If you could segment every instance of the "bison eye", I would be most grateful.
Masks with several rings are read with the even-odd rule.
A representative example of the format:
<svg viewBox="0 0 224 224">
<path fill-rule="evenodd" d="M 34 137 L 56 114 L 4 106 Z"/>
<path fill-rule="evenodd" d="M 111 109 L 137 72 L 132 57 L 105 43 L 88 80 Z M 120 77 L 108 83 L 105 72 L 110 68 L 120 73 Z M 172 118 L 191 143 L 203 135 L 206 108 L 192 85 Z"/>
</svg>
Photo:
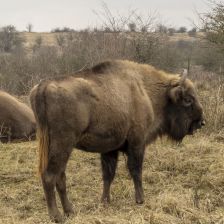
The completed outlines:
<svg viewBox="0 0 224 224">
<path fill-rule="evenodd" d="M 192 105 L 194 100 L 193 98 L 188 96 L 189 97 L 184 97 L 183 100 L 183 105 L 186 107 L 188 107 Z"/>
</svg>

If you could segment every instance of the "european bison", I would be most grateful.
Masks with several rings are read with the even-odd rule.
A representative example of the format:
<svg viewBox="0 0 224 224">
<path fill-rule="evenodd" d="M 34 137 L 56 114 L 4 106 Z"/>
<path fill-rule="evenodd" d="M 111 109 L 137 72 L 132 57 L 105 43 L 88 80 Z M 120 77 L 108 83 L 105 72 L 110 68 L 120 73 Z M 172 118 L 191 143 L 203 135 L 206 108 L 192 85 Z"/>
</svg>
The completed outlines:
<svg viewBox="0 0 224 224">
<path fill-rule="evenodd" d="M 35 137 L 36 128 L 36 124 L 34 115 L 32 110 L 26 105 L 20 102 L 15 98 L 7 93 L 2 91 L 0 91 L 0 141 L 5 142 L 7 142 L 13 140 L 28 140 Z"/>
<path fill-rule="evenodd" d="M 115 174 L 119 151 L 126 153 L 128 158 L 127 165 L 134 182 L 135 192 L 135 199 L 137 203 L 143 203 L 142 168 L 145 147 L 159 136 L 166 135 L 173 140 L 180 141 L 188 134 L 193 134 L 194 130 L 201 128 L 204 123 L 202 107 L 198 100 L 192 81 L 178 75 L 170 74 L 160 71 L 149 65 L 139 64 L 129 61 L 115 60 L 101 63 L 91 68 L 71 76 L 42 81 L 38 86 L 34 87 L 31 93 L 31 104 L 39 127 L 39 171 L 41 176 L 49 213 L 51 219 L 57 222 L 61 222 L 61 216 L 56 204 L 54 189 L 56 188 L 60 197 L 64 212 L 67 216 L 73 212 L 72 206 L 67 197 L 65 169 L 69 157 L 74 147 L 83 151 L 101 153 L 101 160 L 103 176 L 103 187 L 102 202 L 110 202 L 110 187 Z"/>
</svg>

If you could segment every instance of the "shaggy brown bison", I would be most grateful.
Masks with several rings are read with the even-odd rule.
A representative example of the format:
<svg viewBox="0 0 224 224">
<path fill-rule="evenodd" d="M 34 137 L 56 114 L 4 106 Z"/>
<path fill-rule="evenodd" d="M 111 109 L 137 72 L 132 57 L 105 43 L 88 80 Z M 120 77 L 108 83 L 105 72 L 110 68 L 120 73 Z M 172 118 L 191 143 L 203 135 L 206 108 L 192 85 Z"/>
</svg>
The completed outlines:
<svg viewBox="0 0 224 224">
<path fill-rule="evenodd" d="M 7 93 L 2 91 L 0 91 L 0 141 L 5 142 L 7 142 L 13 140 L 28 140 L 34 137 L 35 137 L 36 128 L 36 124 L 34 115 L 31 109 L 26 105 L 20 102 L 15 98 Z"/>
<path fill-rule="evenodd" d="M 181 141 L 186 135 L 191 134 L 197 129 L 204 125 L 202 107 L 199 102 L 192 82 L 185 77 L 169 74 L 157 70 L 152 66 L 117 60 L 118 61 L 109 61 L 99 64 L 92 68 L 78 73 L 72 76 L 43 81 L 31 91 L 31 103 L 39 127 L 39 154 L 40 158 L 39 167 L 50 217 L 56 222 L 61 221 L 61 216 L 57 207 L 54 189 L 56 188 L 60 197 L 64 212 L 68 215 L 73 212 L 72 206 L 67 197 L 65 168 L 73 147 L 84 151 L 101 153 L 101 160 L 103 176 L 103 187 L 102 202 L 110 202 L 110 187 L 115 174 L 119 151 L 126 153 L 128 159 L 127 165 L 134 182 L 135 192 L 135 199 L 137 203 L 143 203 L 142 168 L 145 147 L 159 136 L 166 135 L 175 141 Z"/>
</svg>

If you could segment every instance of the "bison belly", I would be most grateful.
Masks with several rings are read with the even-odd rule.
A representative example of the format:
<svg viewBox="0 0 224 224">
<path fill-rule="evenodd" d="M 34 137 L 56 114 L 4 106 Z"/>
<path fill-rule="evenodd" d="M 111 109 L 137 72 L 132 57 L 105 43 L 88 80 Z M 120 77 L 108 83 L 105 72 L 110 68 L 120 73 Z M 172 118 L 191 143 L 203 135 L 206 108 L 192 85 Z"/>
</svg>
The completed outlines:
<svg viewBox="0 0 224 224">
<path fill-rule="evenodd" d="M 104 133 L 87 133 L 83 134 L 76 146 L 77 148 L 88 152 L 96 152 L 105 153 L 114 150 L 118 149 L 124 143 L 126 138 L 126 134 L 124 133 L 110 133 L 106 132 Z"/>
</svg>

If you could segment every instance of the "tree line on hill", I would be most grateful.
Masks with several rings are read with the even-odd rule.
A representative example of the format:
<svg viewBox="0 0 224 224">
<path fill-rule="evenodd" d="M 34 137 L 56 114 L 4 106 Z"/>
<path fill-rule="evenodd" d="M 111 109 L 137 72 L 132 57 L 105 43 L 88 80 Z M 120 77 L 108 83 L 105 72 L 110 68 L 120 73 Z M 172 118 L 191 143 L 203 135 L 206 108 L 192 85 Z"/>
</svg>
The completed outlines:
<svg viewBox="0 0 224 224">
<path fill-rule="evenodd" d="M 26 48 L 26 41 L 13 25 L 11 25 L 0 28 L 0 88 L 18 94 L 27 94 L 32 86 L 40 80 L 44 78 L 62 74 L 71 74 L 78 70 L 91 66 L 100 61 L 107 59 L 125 59 L 134 60 L 141 63 L 147 63 L 170 72 L 178 72 L 184 67 L 191 71 L 192 66 L 202 66 L 204 69 L 223 74 L 224 44 L 224 3 L 213 3 L 210 12 L 199 16 L 201 23 L 200 29 L 205 32 L 203 36 L 196 36 L 197 28 L 187 31 L 186 27 L 180 27 L 179 29 L 169 28 L 163 25 L 155 23 L 155 17 L 151 16 L 144 18 L 133 12 L 127 17 L 115 17 L 105 5 L 104 8 L 107 16 L 102 18 L 102 27 L 78 31 L 65 27 L 52 30 L 55 34 L 55 45 L 46 45 L 41 35 L 36 38 L 30 49 Z M 185 39 L 183 38 L 172 41 L 172 36 L 176 33 L 183 33 L 195 38 Z M 27 31 L 31 32 L 33 28 L 32 24 L 27 24 Z"/>
</svg>

